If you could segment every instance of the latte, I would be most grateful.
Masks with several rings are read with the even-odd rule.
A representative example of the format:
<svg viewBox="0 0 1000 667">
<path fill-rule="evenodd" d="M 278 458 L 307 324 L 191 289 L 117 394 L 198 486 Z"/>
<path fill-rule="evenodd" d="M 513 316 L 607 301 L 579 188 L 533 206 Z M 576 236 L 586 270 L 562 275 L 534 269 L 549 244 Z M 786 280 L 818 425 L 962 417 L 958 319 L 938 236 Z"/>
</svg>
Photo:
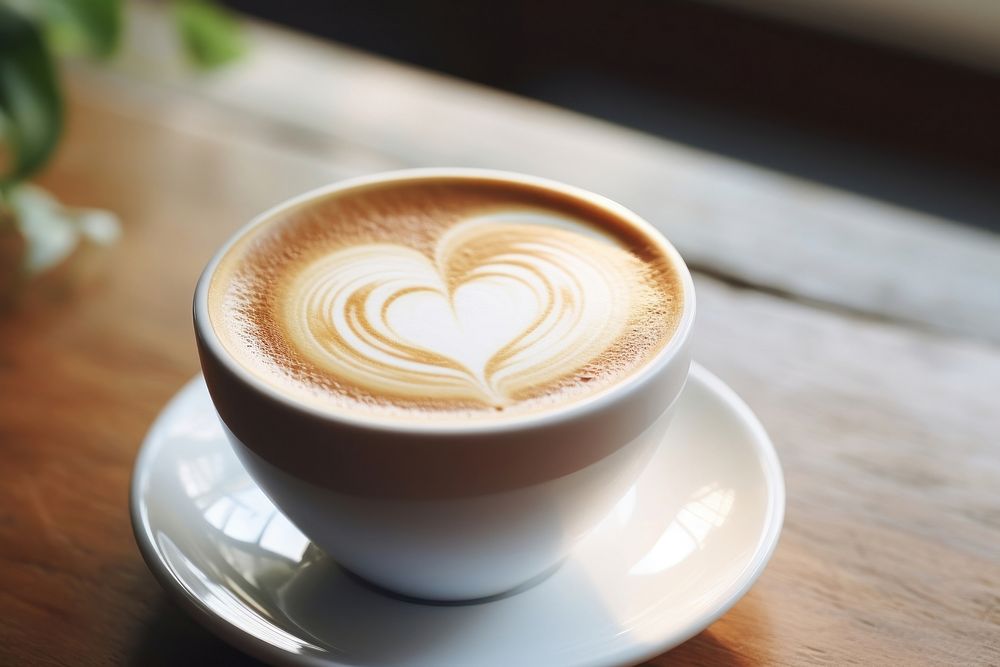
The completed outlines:
<svg viewBox="0 0 1000 667">
<path fill-rule="evenodd" d="M 683 305 L 681 280 L 657 236 L 598 203 L 541 187 L 495 177 L 412 177 L 339 190 L 288 206 L 249 230 L 226 251 L 211 278 L 207 302 L 211 324 L 228 353 L 246 370 L 277 390 L 316 407 L 338 413 L 409 419 L 502 419 L 511 415 L 550 410 L 601 393 L 638 372 L 665 347 L 677 327 Z"/>
</svg>

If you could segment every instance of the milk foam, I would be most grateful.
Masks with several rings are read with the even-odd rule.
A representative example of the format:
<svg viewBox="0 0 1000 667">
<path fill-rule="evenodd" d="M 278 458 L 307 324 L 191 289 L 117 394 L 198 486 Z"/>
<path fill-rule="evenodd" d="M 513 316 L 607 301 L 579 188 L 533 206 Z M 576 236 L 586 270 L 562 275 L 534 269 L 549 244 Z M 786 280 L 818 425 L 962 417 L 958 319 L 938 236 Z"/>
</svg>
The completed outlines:
<svg viewBox="0 0 1000 667">
<path fill-rule="evenodd" d="M 619 248 L 566 229 L 568 221 L 551 215 L 511 216 L 519 223 L 504 222 L 501 214 L 485 219 L 473 218 L 455 225 L 440 238 L 433 258 L 400 244 L 368 244 L 347 248 L 322 257 L 308 265 L 289 283 L 284 310 L 294 344 L 312 361 L 340 377 L 378 393 L 399 396 L 476 401 L 495 406 L 511 404 L 520 392 L 567 375 L 596 357 L 621 334 L 633 307 L 629 282 L 639 262 Z"/>
<path fill-rule="evenodd" d="M 667 261 L 612 229 L 568 211 L 513 201 L 505 188 L 490 196 L 468 196 L 459 186 L 441 191 L 441 202 L 422 189 L 406 208 L 390 196 L 383 202 L 374 191 L 359 209 L 349 199 L 334 208 L 301 211 L 263 235 L 234 248 L 213 279 L 210 301 L 213 323 L 224 344 L 249 371 L 308 402 L 336 410 L 373 412 L 380 416 L 433 417 L 487 417 L 548 408 L 601 391 L 642 365 L 669 340 L 680 311 L 679 286 Z M 395 220 L 384 225 L 380 214 Z"/>
</svg>

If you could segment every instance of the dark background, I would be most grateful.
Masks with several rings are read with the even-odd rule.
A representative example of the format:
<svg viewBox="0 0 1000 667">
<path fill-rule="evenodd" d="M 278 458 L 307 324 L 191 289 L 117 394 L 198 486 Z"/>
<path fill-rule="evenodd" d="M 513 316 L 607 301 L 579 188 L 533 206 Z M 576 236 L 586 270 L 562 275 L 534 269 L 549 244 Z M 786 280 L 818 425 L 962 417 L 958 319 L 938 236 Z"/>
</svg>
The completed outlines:
<svg viewBox="0 0 1000 667">
<path fill-rule="evenodd" d="M 769 18 L 698 3 L 655 0 L 581 0 L 573 3 L 518 0 L 500 3 L 450 0 L 300 0 L 278 3 L 268 0 L 227 0 L 234 9 L 390 57 L 549 102 L 640 129 L 677 141 L 988 229 L 1000 231 L 1000 75 Z"/>
</svg>

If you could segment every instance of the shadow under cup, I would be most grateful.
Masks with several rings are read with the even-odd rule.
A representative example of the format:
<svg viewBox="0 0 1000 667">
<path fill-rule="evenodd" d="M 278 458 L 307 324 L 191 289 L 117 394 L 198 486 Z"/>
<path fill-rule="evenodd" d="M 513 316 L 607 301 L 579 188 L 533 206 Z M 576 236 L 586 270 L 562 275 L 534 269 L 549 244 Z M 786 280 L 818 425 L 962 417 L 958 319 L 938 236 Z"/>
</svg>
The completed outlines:
<svg viewBox="0 0 1000 667">
<path fill-rule="evenodd" d="M 541 179 L 473 170 L 420 170 L 421 176 L 463 175 L 498 178 L 550 188 L 605 206 L 661 243 L 683 284 L 684 311 L 671 340 L 639 371 L 600 394 L 541 413 L 487 422 L 398 422 L 344 417 L 302 404 L 252 375 L 230 356 L 212 329 L 207 306 L 210 277 L 229 246 L 223 247 L 204 271 L 194 297 L 195 332 L 205 380 L 232 446 L 251 476 L 272 501 L 310 540 L 347 569 L 381 587 L 412 597 L 434 600 L 470 600 L 504 593 L 540 577 L 564 560 L 573 546 L 605 517 L 633 483 L 662 440 L 690 367 L 689 337 L 694 314 L 694 294 L 690 276 L 678 253 L 650 226 L 625 208 L 590 193 Z M 348 187 L 415 175 L 413 170 L 342 183 L 298 198 L 288 205 Z M 272 218 L 280 207 L 261 216 L 233 238 Z"/>
</svg>

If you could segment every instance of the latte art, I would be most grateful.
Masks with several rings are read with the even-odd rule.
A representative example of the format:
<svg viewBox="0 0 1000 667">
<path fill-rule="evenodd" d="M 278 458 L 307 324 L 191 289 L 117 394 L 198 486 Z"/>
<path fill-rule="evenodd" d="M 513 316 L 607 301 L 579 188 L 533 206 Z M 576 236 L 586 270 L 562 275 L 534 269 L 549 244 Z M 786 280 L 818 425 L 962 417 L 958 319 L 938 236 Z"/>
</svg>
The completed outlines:
<svg viewBox="0 0 1000 667">
<path fill-rule="evenodd" d="M 365 414 L 382 419 L 494 419 L 551 409 L 598 394 L 638 372 L 666 346 L 678 324 L 682 306 L 682 285 L 661 244 L 651 232 L 594 202 L 541 187 L 495 178 L 425 177 L 339 190 L 283 209 L 245 233 L 221 257 L 209 284 L 208 309 L 214 331 L 232 358 L 254 377 L 296 400 L 339 414 Z"/>
<path fill-rule="evenodd" d="M 369 244 L 346 248 L 320 258 L 308 266 L 290 283 L 286 307 L 293 342 L 310 360 L 342 378 L 381 394 L 396 396 L 454 398 L 500 406 L 510 404 L 521 392 L 572 373 L 605 350 L 624 330 L 631 310 L 629 280 L 641 267 L 638 261 L 618 247 L 559 228 L 561 220 L 536 215 L 534 225 L 505 223 L 501 214 L 483 220 L 472 219 L 455 225 L 439 239 L 433 258 L 399 244 Z"/>
</svg>

